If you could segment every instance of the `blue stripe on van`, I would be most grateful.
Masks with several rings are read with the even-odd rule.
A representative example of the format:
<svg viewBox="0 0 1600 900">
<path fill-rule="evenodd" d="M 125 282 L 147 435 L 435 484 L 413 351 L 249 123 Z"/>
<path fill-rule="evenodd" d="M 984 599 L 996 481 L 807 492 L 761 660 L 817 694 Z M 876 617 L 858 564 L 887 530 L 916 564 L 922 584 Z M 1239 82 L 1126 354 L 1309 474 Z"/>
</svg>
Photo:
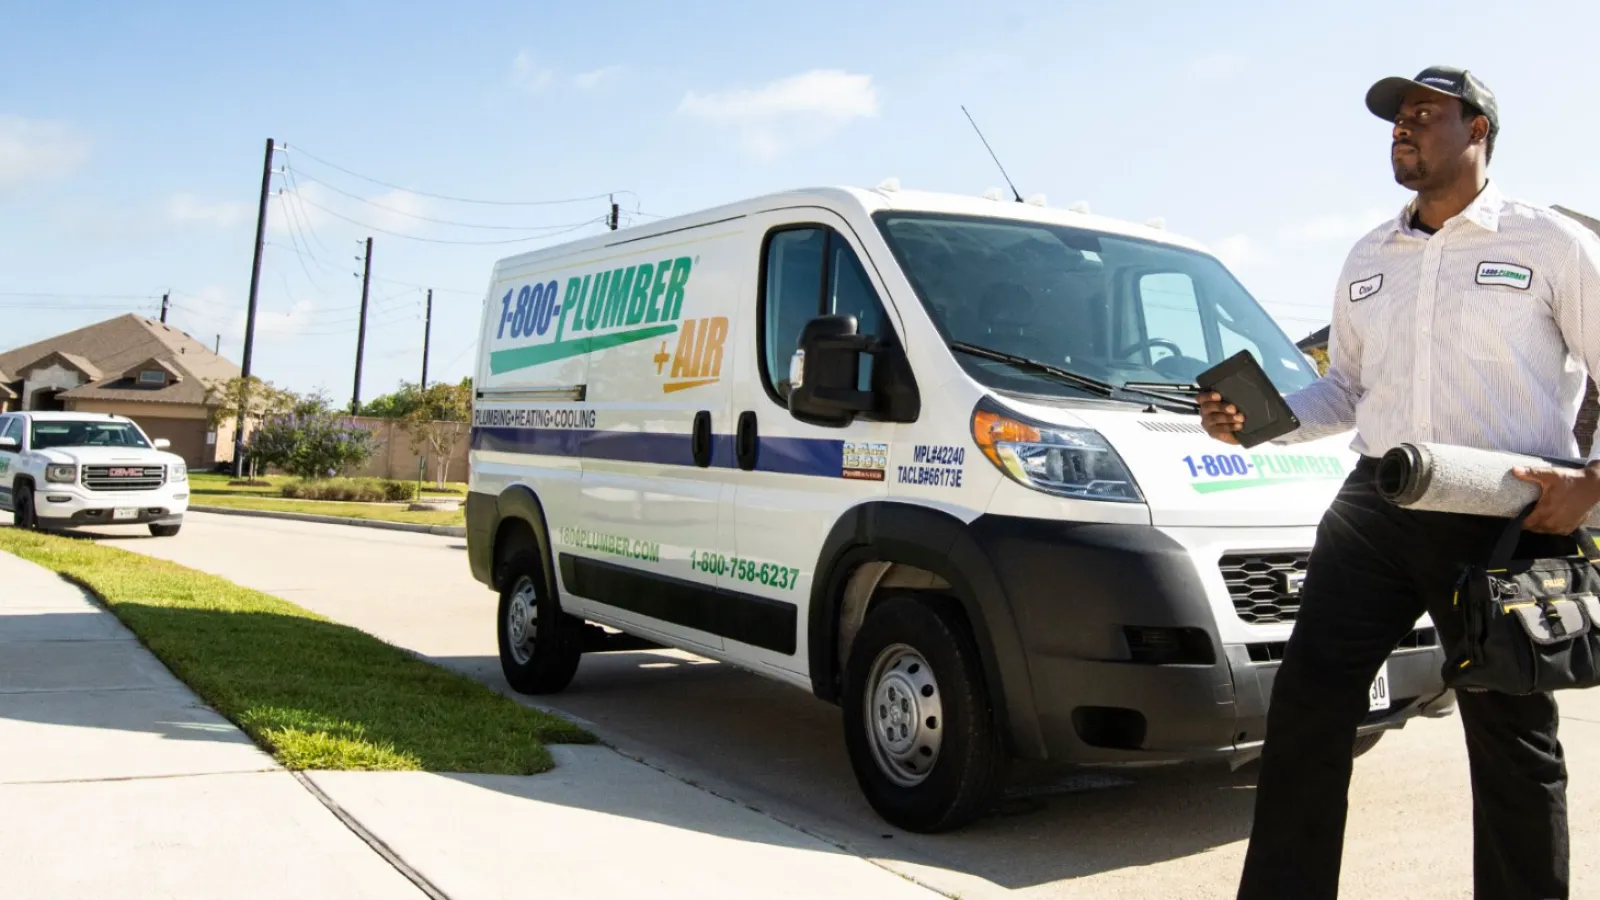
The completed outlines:
<svg viewBox="0 0 1600 900">
<path fill-rule="evenodd" d="M 478 450 L 670 465 L 694 466 L 690 434 L 570 429 L 532 429 L 480 426 L 471 429 L 470 447 Z M 835 478 L 842 476 L 843 440 L 782 437 L 760 437 L 756 471 Z M 718 468 L 736 468 L 735 435 L 713 435 L 711 466 Z"/>
</svg>

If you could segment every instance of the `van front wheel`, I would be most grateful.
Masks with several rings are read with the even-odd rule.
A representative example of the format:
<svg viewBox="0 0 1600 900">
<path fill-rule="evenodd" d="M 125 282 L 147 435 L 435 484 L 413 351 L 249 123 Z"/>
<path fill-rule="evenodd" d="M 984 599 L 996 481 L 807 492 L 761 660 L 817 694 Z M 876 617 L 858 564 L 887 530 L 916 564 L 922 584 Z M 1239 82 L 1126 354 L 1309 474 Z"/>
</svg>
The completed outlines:
<svg viewBox="0 0 1600 900">
<path fill-rule="evenodd" d="M 843 712 L 847 747 L 856 779 L 872 808 L 888 822 L 907 831 L 925 833 L 950 830 L 966 824 L 985 812 L 1003 784 L 1009 761 L 986 688 L 977 649 L 952 599 L 943 596 L 902 594 L 886 598 L 870 612 L 854 640 L 844 675 Z"/>
<path fill-rule="evenodd" d="M 525 694 L 559 693 L 572 681 L 580 660 L 581 648 L 577 621 L 560 610 L 559 601 L 548 593 L 540 554 L 530 549 L 517 552 L 506 564 L 497 617 L 499 652 L 502 671 L 513 690 Z"/>
</svg>

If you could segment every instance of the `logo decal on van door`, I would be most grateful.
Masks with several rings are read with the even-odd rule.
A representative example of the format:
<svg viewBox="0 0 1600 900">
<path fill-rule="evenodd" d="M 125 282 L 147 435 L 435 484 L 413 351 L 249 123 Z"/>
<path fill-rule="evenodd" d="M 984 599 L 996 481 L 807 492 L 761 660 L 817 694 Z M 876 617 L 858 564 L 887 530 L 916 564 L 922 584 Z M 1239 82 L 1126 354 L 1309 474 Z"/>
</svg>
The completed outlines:
<svg viewBox="0 0 1600 900">
<path fill-rule="evenodd" d="M 728 332 L 728 321 L 725 316 L 685 320 L 677 338 L 675 352 L 667 353 L 667 341 L 663 340 L 657 353 L 652 359 L 658 375 L 664 375 L 669 379 L 661 386 L 664 392 L 670 393 L 715 383 L 720 379 L 724 343 Z"/>
<path fill-rule="evenodd" d="M 501 299 L 500 317 L 491 344 L 498 348 L 503 342 L 521 344 L 490 351 L 490 372 L 500 374 L 668 335 L 678 331 L 686 289 L 695 263 L 689 256 L 566 277 L 564 291 L 558 279 L 508 289 Z"/>
</svg>

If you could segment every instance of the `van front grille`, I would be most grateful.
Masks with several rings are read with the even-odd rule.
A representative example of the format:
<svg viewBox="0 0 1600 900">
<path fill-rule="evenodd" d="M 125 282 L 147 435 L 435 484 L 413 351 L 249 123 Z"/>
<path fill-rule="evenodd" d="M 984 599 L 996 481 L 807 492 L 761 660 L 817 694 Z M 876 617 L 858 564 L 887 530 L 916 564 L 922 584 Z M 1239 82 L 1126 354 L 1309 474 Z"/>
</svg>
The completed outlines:
<svg viewBox="0 0 1600 900">
<path fill-rule="evenodd" d="M 1306 573 L 1309 551 L 1279 551 L 1258 553 L 1236 553 L 1223 556 L 1218 563 L 1239 618 L 1247 623 L 1258 624 L 1292 623 L 1296 618 L 1300 604 L 1300 585 Z"/>
<path fill-rule="evenodd" d="M 85 487 L 93 491 L 146 491 L 158 489 L 165 483 L 165 466 L 122 466 L 94 465 L 84 467 L 82 479 Z"/>
</svg>

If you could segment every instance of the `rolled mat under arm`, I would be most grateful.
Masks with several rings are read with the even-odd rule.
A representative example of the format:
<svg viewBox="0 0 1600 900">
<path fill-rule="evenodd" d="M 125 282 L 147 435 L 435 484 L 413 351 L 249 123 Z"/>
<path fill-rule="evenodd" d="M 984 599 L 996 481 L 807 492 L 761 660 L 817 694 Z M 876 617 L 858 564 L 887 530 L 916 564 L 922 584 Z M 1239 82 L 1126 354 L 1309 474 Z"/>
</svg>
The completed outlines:
<svg viewBox="0 0 1600 900">
<path fill-rule="evenodd" d="M 1583 468 L 1585 461 L 1517 454 L 1444 444 L 1402 444 L 1384 454 L 1379 461 L 1376 476 L 1378 492 L 1390 502 L 1409 509 L 1509 518 L 1519 515 L 1526 506 L 1539 498 L 1539 486 L 1516 478 L 1511 469 L 1521 466 L 1540 467 Z M 1600 528 L 1600 506 L 1586 520 L 1586 527 Z"/>
</svg>

